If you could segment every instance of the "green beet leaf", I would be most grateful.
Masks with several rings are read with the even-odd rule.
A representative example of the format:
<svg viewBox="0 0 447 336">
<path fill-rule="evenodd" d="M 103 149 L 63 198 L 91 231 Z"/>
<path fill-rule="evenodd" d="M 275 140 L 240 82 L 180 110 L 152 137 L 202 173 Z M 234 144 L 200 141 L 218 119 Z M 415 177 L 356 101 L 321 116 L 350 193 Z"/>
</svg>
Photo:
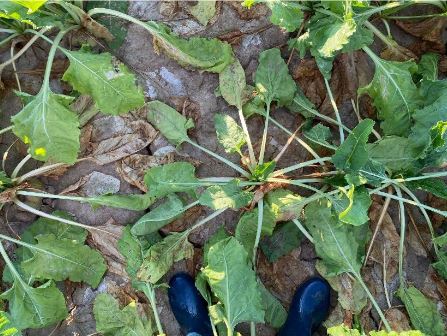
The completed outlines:
<svg viewBox="0 0 447 336">
<path fill-rule="evenodd" d="M 40 328 L 53 325 L 67 317 L 68 313 L 64 297 L 53 281 L 49 281 L 36 288 L 34 288 L 25 283 L 22 279 L 16 278 L 12 287 L 8 290 L 0 295 L 0 298 L 5 299 L 9 301 L 9 311 L 13 320 L 14 320 L 18 329 L 36 328 Z M 48 268 L 49 264 L 44 266 Z"/>
<path fill-rule="evenodd" d="M 411 119 L 414 112 L 419 106 L 420 102 L 418 90 L 412 78 L 412 74 L 417 70 L 417 65 L 412 61 L 402 62 L 387 61 L 378 57 L 371 52 L 369 54 L 374 62 L 375 66 L 375 73 L 373 79 L 367 86 L 363 87 L 358 90 L 359 94 L 367 94 L 372 98 L 373 103 L 377 110 L 378 118 L 383 121 L 380 126 L 386 135 L 392 135 L 403 136 L 408 134 L 411 126 Z"/>
<path fill-rule="evenodd" d="M 87 236 L 87 230 L 76 226 L 66 224 L 56 220 L 49 219 L 44 217 L 40 217 L 26 229 L 22 236 L 22 240 L 31 244 L 37 244 L 37 237 L 40 235 L 54 235 L 56 239 L 65 239 L 70 240 L 79 244 L 83 244 Z M 75 221 L 74 217 L 65 211 L 56 210 L 51 214 L 54 216 L 65 219 Z"/>
<path fill-rule="evenodd" d="M 429 192 L 435 196 L 445 199 L 447 199 L 447 184 L 443 179 L 439 178 L 427 178 L 423 179 L 406 182 L 406 183 L 410 189 L 416 189 L 423 190 Z"/>
<path fill-rule="evenodd" d="M 19 328 L 17 328 L 16 324 L 12 321 L 10 315 L 3 311 L 0 311 L 0 336 L 22 336 L 22 334 Z"/>
<path fill-rule="evenodd" d="M 237 225 L 235 233 L 235 237 L 245 249 L 249 257 L 252 258 L 253 252 L 253 248 L 255 243 L 258 223 L 258 215 L 259 211 L 257 207 L 254 210 L 246 212 L 242 215 Z M 271 235 L 276 224 L 275 220 L 275 216 L 271 209 L 267 206 L 264 206 L 263 213 L 263 219 L 261 231 L 261 237 Z"/>
<path fill-rule="evenodd" d="M 253 170 L 251 176 L 251 180 L 256 181 L 264 181 L 269 177 L 271 173 L 273 173 L 276 167 L 276 161 L 270 161 L 260 164 L 256 165 L 256 166 Z"/>
<path fill-rule="evenodd" d="M 356 188 L 355 189 L 353 185 L 348 192 L 341 192 L 338 198 L 333 198 L 333 204 L 334 208 L 338 214 L 339 220 L 344 223 L 356 226 L 363 225 L 369 220 L 368 211 L 372 201 L 366 188 L 361 186 Z"/>
<path fill-rule="evenodd" d="M 265 287 L 258 279 L 258 287 L 261 294 L 261 298 L 262 302 L 265 312 L 265 316 L 264 318 L 266 323 L 274 328 L 280 328 L 284 324 L 287 317 L 287 312 L 277 298 L 267 289 Z"/>
<path fill-rule="evenodd" d="M 288 32 L 292 32 L 298 29 L 302 22 L 304 16 L 299 3 L 296 1 L 269 0 L 264 3 L 270 8 L 272 13 L 270 17 L 270 21 L 274 24 L 287 31 Z"/>
<path fill-rule="evenodd" d="M 304 132 L 304 136 L 315 144 L 319 146 L 331 148 L 335 147 L 329 143 L 330 139 L 332 138 L 332 134 L 330 130 L 327 126 L 325 126 L 320 123 L 318 123 L 318 124 L 312 127 L 311 129 Z"/>
<path fill-rule="evenodd" d="M 148 112 L 147 117 L 149 122 L 153 125 L 167 138 L 169 142 L 177 146 L 189 139 L 187 133 L 188 129 L 193 128 L 194 124 L 191 119 L 187 119 L 171 107 L 159 101 L 152 101 L 147 104 Z"/>
<path fill-rule="evenodd" d="M 202 270 L 212 291 L 222 304 L 221 312 L 225 319 L 228 328 L 234 330 L 235 326 L 242 322 L 264 322 L 264 313 L 261 296 L 255 274 L 248 262 L 247 254 L 243 246 L 234 238 L 230 237 L 217 243 L 210 248 L 208 255 L 208 265 Z"/>
<path fill-rule="evenodd" d="M 83 281 L 94 287 L 98 286 L 107 268 L 104 260 L 100 253 L 92 249 L 86 245 L 82 245 L 74 241 L 66 239 L 58 239 L 51 233 L 46 235 L 40 235 L 36 237 L 38 242 L 32 250 L 34 255 L 32 258 L 22 262 L 21 266 L 25 272 L 31 275 L 36 279 L 51 279 L 57 281 L 61 281 L 66 279 L 77 282 Z"/>
<path fill-rule="evenodd" d="M 223 71 L 227 65 L 233 61 L 233 52 L 230 45 L 217 39 L 210 39 L 198 37 L 194 37 L 187 39 L 181 38 L 171 32 L 167 26 L 161 23 L 153 22 L 147 22 L 147 29 L 153 34 L 155 42 L 155 46 L 161 50 L 180 64 L 184 66 L 190 66 L 202 70 L 210 72 L 219 73 Z"/>
<path fill-rule="evenodd" d="M 195 176 L 195 168 L 192 164 L 185 162 L 176 162 L 154 167 L 147 170 L 144 179 L 145 183 L 149 190 L 149 195 L 153 197 L 161 198 L 171 193 L 188 191 L 196 189 L 200 185 L 199 181 Z"/>
<path fill-rule="evenodd" d="M 439 54 L 432 53 L 428 53 L 423 55 L 422 54 L 420 61 L 418 65 L 418 72 L 422 77 L 422 78 L 427 80 L 436 81 L 438 78 L 438 70 Z"/>
<path fill-rule="evenodd" d="M 290 221 L 285 223 L 279 223 L 275 228 L 272 235 L 264 238 L 260 243 L 261 248 L 264 254 L 271 263 L 275 262 L 280 258 L 288 254 L 292 251 L 299 246 L 303 238 L 303 236 L 301 232 L 293 222 Z"/>
<path fill-rule="evenodd" d="M 142 263 L 143 259 L 143 250 L 139 240 L 132 235 L 130 227 L 126 226 L 123 231 L 122 235 L 118 242 L 118 248 L 121 254 L 125 257 L 126 263 L 126 271 L 130 278 L 134 281 L 137 277 L 137 273 Z"/>
<path fill-rule="evenodd" d="M 347 272 L 359 275 L 362 264 L 362 258 L 365 252 L 365 247 L 368 227 L 364 226 L 341 225 L 337 215 L 333 212 L 331 203 L 327 200 L 318 200 L 309 204 L 305 209 L 305 213 L 306 225 L 314 240 L 316 252 L 327 271 L 327 276 L 333 276 Z"/>
<path fill-rule="evenodd" d="M 286 189 L 275 189 L 267 194 L 266 201 L 268 205 L 274 214 L 275 217 L 275 221 L 287 221 L 296 218 L 300 213 L 302 209 L 302 205 L 301 204 L 303 200 L 302 196 L 297 195 Z"/>
<path fill-rule="evenodd" d="M 406 285 L 402 285 L 399 289 L 397 295 L 403 302 L 406 308 L 413 326 L 414 327 L 427 335 L 436 336 L 441 336 L 446 335 L 446 330 L 441 316 L 437 309 L 436 304 L 424 296 L 425 295 L 416 288 L 412 286 L 408 287 L 403 287 Z"/>
<path fill-rule="evenodd" d="M 142 90 L 135 85 L 136 80 L 135 75 L 131 73 L 125 65 L 114 66 L 112 57 L 109 53 L 93 54 L 82 49 L 79 51 L 67 51 L 65 52 L 70 61 L 70 65 L 64 74 L 62 79 L 68 82 L 77 91 L 83 94 L 87 94 L 91 96 L 102 113 L 116 115 L 121 114 L 140 107 L 144 105 L 144 96 Z"/>
<path fill-rule="evenodd" d="M 286 105 L 287 108 L 290 112 L 297 113 L 301 114 L 303 117 L 308 118 L 313 118 L 315 114 L 311 112 L 319 112 L 316 109 L 315 105 L 309 100 L 298 86 L 297 85 L 297 90 L 294 97 L 292 102 Z"/>
<path fill-rule="evenodd" d="M 229 235 L 225 229 L 223 225 L 219 227 L 219 228 L 205 243 L 203 247 L 203 266 L 205 267 L 208 263 L 208 254 L 211 247 L 217 243 L 229 237 Z"/>
<path fill-rule="evenodd" d="M 280 107 L 292 102 L 295 93 L 297 89 L 296 84 L 289 73 L 288 68 L 285 62 L 282 58 L 278 48 L 273 48 L 262 52 L 259 57 L 259 64 L 255 76 L 255 82 L 257 91 L 267 105 L 269 105 L 272 101 L 276 101 Z"/>
<path fill-rule="evenodd" d="M 4 171 L 0 170 L 0 192 L 6 189 L 11 186 L 12 186 L 12 180 L 8 177 Z"/>
<path fill-rule="evenodd" d="M 356 126 L 346 140 L 336 151 L 332 158 L 332 161 L 337 169 L 348 171 L 357 171 L 363 167 L 368 160 L 368 153 L 366 149 L 366 144 L 373 128 L 374 122 L 369 119 L 365 119 Z"/>
<path fill-rule="evenodd" d="M 80 134 L 78 118 L 74 112 L 70 110 L 68 106 L 74 98 L 62 95 L 53 93 L 49 87 L 44 84 L 38 94 L 32 98 L 28 104 L 17 114 L 11 117 L 14 134 L 29 146 L 28 152 L 35 160 L 61 162 L 71 164 L 75 162 L 80 148 L 79 137 Z"/>
<path fill-rule="evenodd" d="M 166 274 L 175 262 L 193 257 L 194 251 L 193 245 L 188 240 L 188 231 L 180 233 L 173 233 L 166 237 L 161 241 L 151 246 L 144 256 L 143 262 L 138 272 L 138 278 L 143 281 L 147 281 L 154 284 Z"/>
<path fill-rule="evenodd" d="M 246 141 L 245 135 L 242 129 L 233 118 L 227 115 L 221 114 L 215 114 L 215 126 L 216 130 L 217 138 L 219 142 L 224 148 L 227 153 L 238 153 L 242 156 L 241 148 L 245 145 Z"/>
<path fill-rule="evenodd" d="M 200 204 L 208 207 L 215 210 L 226 208 L 238 209 L 243 207 L 250 203 L 253 199 L 253 195 L 251 192 L 245 191 L 239 186 L 239 180 L 234 180 L 224 185 L 216 185 L 208 187 L 200 196 L 199 200 Z"/>
<path fill-rule="evenodd" d="M 244 91 L 246 87 L 246 82 L 245 73 L 239 61 L 236 58 L 232 63 L 227 66 L 219 75 L 219 87 L 222 97 L 226 100 L 229 105 L 233 105 L 240 109 L 242 108 L 242 99 Z"/>
<path fill-rule="evenodd" d="M 46 0 L 11 0 L 11 2 L 13 2 L 25 7 L 28 8 L 28 12 L 31 13 L 35 12 L 48 1 Z"/>
<path fill-rule="evenodd" d="M 396 136 L 387 136 L 373 144 L 368 144 L 367 149 L 371 159 L 384 165 L 389 171 L 396 172 L 412 172 L 420 170 L 417 160 L 421 155 L 420 151 L 416 149 L 410 139 Z"/>
<path fill-rule="evenodd" d="M 168 224 L 179 217 L 185 210 L 183 203 L 179 197 L 174 194 L 168 196 L 166 202 L 156 207 L 139 219 L 133 226 L 131 230 L 132 234 L 137 235 L 146 235 L 157 231 L 164 226 Z"/>
<path fill-rule="evenodd" d="M 96 330 L 100 333 L 106 336 L 126 336 L 130 335 L 137 336 L 142 336 L 153 335 L 154 331 L 151 322 L 144 315 L 140 315 L 135 301 L 133 301 L 128 305 L 122 309 L 119 308 L 119 302 L 108 293 L 100 293 L 95 299 L 93 310 L 96 322 Z"/>
</svg>

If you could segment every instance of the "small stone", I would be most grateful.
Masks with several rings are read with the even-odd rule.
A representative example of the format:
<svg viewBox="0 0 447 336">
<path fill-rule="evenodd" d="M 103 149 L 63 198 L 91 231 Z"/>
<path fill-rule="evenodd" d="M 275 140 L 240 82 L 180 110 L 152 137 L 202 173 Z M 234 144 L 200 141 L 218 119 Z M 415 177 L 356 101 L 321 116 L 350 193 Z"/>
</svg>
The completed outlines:
<svg viewBox="0 0 447 336">
<path fill-rule="evenodd" d="M 107 175 L 100 172 L 94 171 L 90 176 L 89 180 L 82 186 L 82 191 L 86 196 L 91 197 L 102 195 L 109 193 L 117 193 L 120 189 L 120 180 L 110 175 Z"/>
</svg>

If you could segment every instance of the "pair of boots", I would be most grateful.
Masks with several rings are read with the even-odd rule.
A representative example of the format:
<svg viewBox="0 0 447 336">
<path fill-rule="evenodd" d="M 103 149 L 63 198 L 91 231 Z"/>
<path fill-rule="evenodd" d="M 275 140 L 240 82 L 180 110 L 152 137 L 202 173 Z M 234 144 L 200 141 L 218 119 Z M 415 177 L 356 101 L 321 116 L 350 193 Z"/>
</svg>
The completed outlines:
<svg viewBox="0 0 447 336">
<path fill-rule="evenodd" d="M 330 297 L 330 288 L 328 284 L 325 280 L 316 277 L 307 281 L 297 288 L 291 304 L 287 319 L 285 323 L 279 331 L 278 336 L 311 336 L 312 334 L 327 317 L 329 309 Z M 179 324 L 183 333 L 188 336 L 213 336 L 206 303 L 196 288 L 193 278 L 185 273 L 180 273 L 172 277 L 169 284 L 168 294 L 171 307 L 175 317 Z"/>
</svg>

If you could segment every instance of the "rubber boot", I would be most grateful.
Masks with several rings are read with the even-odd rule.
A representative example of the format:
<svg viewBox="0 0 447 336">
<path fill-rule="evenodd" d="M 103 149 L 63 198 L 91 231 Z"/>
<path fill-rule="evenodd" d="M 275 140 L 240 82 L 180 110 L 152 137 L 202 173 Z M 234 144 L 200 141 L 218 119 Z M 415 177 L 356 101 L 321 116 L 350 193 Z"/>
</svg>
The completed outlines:
<svg viewBox="0 0 447 336">
<path fill-rule="evenodd" d="M 195 286 L 194 279 L 189 275 L 185 273 L 180 273 L 175 275 L 170 279 L 168 293 L 169 300 L 172 311 L 181 328 L 182 334 L 189 336 L 213 336 L 210 320 L 208 313 L 207 304 Z"/>
<path fill-rule="evenodd" d="M 278 336 L 311 336 L 327 317 L 329 312 L 330 304 L 330 286 L 324 279 L 317 277 L 308 280 L 298 287 L 296 291 L 291 304 L 286 322 L 279 331 Z"/>
</svg>

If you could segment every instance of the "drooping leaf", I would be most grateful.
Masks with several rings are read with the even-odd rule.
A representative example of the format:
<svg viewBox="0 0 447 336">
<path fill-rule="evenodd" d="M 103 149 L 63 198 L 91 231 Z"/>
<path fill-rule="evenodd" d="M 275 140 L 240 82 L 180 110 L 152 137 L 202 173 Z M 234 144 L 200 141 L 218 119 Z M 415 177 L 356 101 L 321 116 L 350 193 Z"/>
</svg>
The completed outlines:
<svg viewBox="0 0 447 336">
<path fill-rule="evenodd" d="M 199 0 L 196 4 L 188 7 L 188 11 L 196 18 L 198 22 L 205 26 L 206 26 L 211 19 L 215 16 L 216 12 L 216 1 L 214 0 Z"/>
<path fill-rule="evenodd" d="M 258 287 L 261 294 L 261 298 L 262 302 L 265 312 L 265 319 L 264 317 L 266 323 L 274 328 L 280 328 L 284 323 L 287 317 L 287 312 L 277 298 L 258 280 Z"/>
<path fill-rule="evenodd" d="M 223 305 L 223 313 L 226 318 L 227 327 L 234 330 L 235 326 L 242 322 L 250 321 L 255 322 L 264 322 L 264 314 L 261 296 L 259 291 L 255 273 L 248 264 L 247 254 L 243 246 L 234 238 L 230 237 L 217 243 L 210 248 L 208 255 L 208 264 L 203 272 L 210 286 L 212 291 Z"/>
<path fill-rule="evenodd" d="M 149 30 L 154 35 L 155 46 L 182 65 L 187 66 L 191 66 L 200 70 L 218 73 L 222 72 L 229 63 L 233 62 L 233 52 L 230 45 L 217 39 L 209 39 L 198 37 L 194 37 L 187 39 L 183 39 L 172 33 L 166 25 L 152 21 L 146 23 Z"/>
<path fill-rule="evenodd" d="M 257 91 L 267 105 L 269 105 L 272 101 L 276 101 L 280 107 L 292 102 L 295 93 L 297 89 L 294 81 L 289 73 L 288 68 L 285 62 L 282 58 L 278 47 L 261 52 L 259 59 L 259 64 L 255 76 L 255 82 Z"/>
<path fill-rule="evenodd" d="M 121 238 L 118 242 L 118 247 L 121 254 L 125 257 L 126 263 L 126 271 L 130 278 L 134 281 L 137 277 L 137 273 L 141 265 L 143 260 L 143 256 L 142 247 L 139 241 L 131 234 L 131 230 L 129 226 L 124 228 Z"/>
<path fill-rule="evenodd" d="M 17 114 L 12 117 L 13 129 L 14 134 L 29 146 L 28 152 L 34 159 L 42 161 L 53 161 L 71 164 L 76 161 L 80 146 L 79 139 L 80 132 L 79 127 L 79 122 L 75 113 L 70 110 L 68 106 L 74 98 L 54 93 L 49 89 L 48 85 L 43 85 L 41 91 Z"/>
<path fill-rule="evenodd" d="M 244 191 L 239 185 L 239 180 L 234 180 L 224 185 L 216 185 L 208 187 L 201 195 L 199 199 L 200 204 L 209 207 L 214 210 L 229 208 L 238 209 L 245 206 L 252 201 L 253 197 L 252 193 L 248 191 Z"/>
<path fill-rule="evenodd" d="M 66 318 L 68 314 L 65 302 L 64 296 L 56 286 L 53 281 L 49 281 L 36 288 L 30 286 L 20 279 L 16 278 L 12 287 L 8 290 L 0 295 L 0 298 L 5 299 L 9 301 L 9 311 L 13 320 L 14 320 L 18 329 L 36 328 L 40 328 L 52 325 Z"/>
<path fill-rule="evenodd" d="M 235 235 L 236 238 L 241 244 L 245 249 L 247 254 L 251 258 L 253 253 L 253 249 L 256 238 L 257 229 L 258 223 L 258 208 L 255 208 L 254 210 L 246 212 L 242 215 L 237 225 Z M 275 226 L 275 217 L 272 211 L 268 206 L 264 206 L 263 215 L 263 219 L 261 231 L 261 237 L 272 234 Z"/>
<path fill-rule="evenodd" d="M 232 63 L 227 66 L 219 75 L 219 87 L 222 97 L 226 100 L 229 105 L 235 105 L 238 109 L 242 108 L 242 96 L 244 91 L 246 87 L 246 82 L 245 73 L 239 61 L 236 58 Z"/>
<path fill-rule="evenodd" d="M 368 212 L 370 206 L 372 202 L 368 192 L 365 187 L 360 186 L 360 187 L 355 188 L 352 186 L 349 191 L 340 193 L 339 198 L 333 198 L 333 204 L 334 208 L 338 214 L 339 220 L 344 223 L 357 226 L 365 224 L 369 219 Z"/>
<path fill-rule="evenodd" d="M 175 162 L 151 168 L 146 172 L 144 179 L 145 183 L 149 190 L 148 194 L 151 196 L 160 198 L 172 193 L 193 190 L 199 186 L 199 182 L 195 175 L 195 168 L 192 164 L 185 162 Z"/>
<path fill-rule="evenodd" d="M 301 205 L 303 198 L 300 196 L 291 192 L 290 190 L 282 189 L 276 189 L 266 194 L 266 201 L 268 205 L 274 214 L 276 221 L 287 221 L 295 218 L 299 215 L 301 211 L 303 206 Z"/>
<path fill-rule="evenodd" d="M 15 324 L 11 319 L 10 315 L 3 311 L 0 311 L 0 336 L 22 336 L 21 329 L 17 328 Z"/>
<path fill-rule="evenodd" d="M 217 138 L 219 142 L 224 148 L 227 153 L 234 153 L 236 152 L 242 155 L 241 148 L 245 145 L 246 141 L 245 135 L 242 129 L 233 118 L 227 115 L 221 114 L 215 114 L 215 126 L 216 130 Z"/>
<path fill-rule="evenodd" d="M 93 310 L 96 322 L 96 330 L 106 336 L 126 336 L 130 335 L 137 336 L 143 336 L 152 335 L 154 331 L 151 324 L 144 315 L 140 315 L 138 312 L 136 302 L 134 301 L 121 310 L 117 300 L 107 293 L 100 293 L 95 299 Z"/>
<path fill-rule="evenodd" d="M 273 232 L 273 234 L 264 238 L 260 243 L 261 248 L 264 254 L 271 263 L 275 262 L 280 258 L 288 254 L 293 250 L 299 246 L 303 238 L 303 236 L 301 232 L 293 222 L 289 221 L 290 222 L 282 223 L 278 224 Z"/>
<path fill-rule="evenodd" d="M 27 273 L 32 275 L 36 279 L 49 279 L 57 281 L 61 281 L 67 279 L 77 282 L 83 281 L 94 287 L 98 286 L 107 268 L 107 267 L 101 254 L 87 246 L 68 239 L 58 239 L 51 233 L 46 235 L 40 235 L 36 237 L 38 243 L 35 245 L 36 249 L 31 249 L 34 255 L 32 258 L 22 262 L 21 266 Z"/>
<path fill-rule="evenodd" d="M 378 118 L 383 121 L 380 126 L 386 135 L 394 135 L 403 136 L 408 134 L 411 124 L 411 118 L 414 112 L 418 107 L 420 102 L 418 90 L 412 78 L 412 74 L 416 71 L 417 67 L 413 61 L 402 62 L 386 61 L 370 53 L 375 65 L 375 73 L 373 79 L 367 86 L 363 87 L 358 90 L 359 94 L 367 94 L 373 99 L 373 103 L 377 110 Z"/>
<path fill-rule="evenodd" d="M 169 142 L 177 146 L 189 139 L 187 133 L 188 129 L 193 128 L 194 124 L 191 119 L 187 119 L 171 107 L 159 101 L 152 101 L 147 104 L 148 112 L 147 117 L 149 122 L 154 126 L 167 138 Z"/>
<path fill-rule="evenodd" d="M 434 81 L 438 79 L 438 68 L 439 54 L 432 53 L 428 53 L 423 55 L 422 54 L 420 61 L 418 65 L 418 73 L 425 79 Z"/>
<path fill-rule="evenodd" d="M 82 49 L 79 51 L 64 51 L 70 61 L 70 65 L 64 74 L 62 79 L 68 82 L 77 91 L 83 94 L 87 94 L 91 96 L 102 113 L 116 115 L 121 114 L 140 107 L 144 105 L 144 96 L 141 88 L 136 85 L 136 79 L 134 73 L 133 75 L 123 63 L 116 67 L 113 63 L 112 56 L 108 53 L 94 54 Z"/>
<path fill-rule="evenodd" d="M 153 209 L 138 220 L 133 226 L 131 230 L 132 234 L 137 235 L 144 235 L 152 233 L 157 231 L 164 226 L 168 224 L 179 217 L 185 210 L 183 203 L 179 197 L 174 194 L 168 196 L 166 202 Z"/>
<path fill-rule="evenodd" d="M 408 287 L 403 287 L 404 285 L 399 288 L 397 295 L 403 302 L 406 308 L 413 326 L 427 335 L 436 336 L 441 336 L 446 334 L 446 330 L 441 316 L 437 309 L 436 304 L 424 296 L 425 295 L 416 288 L 412 286 Z"/>
<path fill-rule="evenodd" d="M 363 167 L 368 160 L 368 153 L 366 149 L 366 145 L 368 138 L 372 131 L 374 123 L 371 119 L 365 119 L 358 124 L 349 135 L 346 140 L 336 151 L 332 158 L 332 161 L 337 169 L 348 171 L 357 171 Z"/>
<path fill-rule="evenodd" d="M 138 272 L 138 278 L 143 281 L 147 281 L 154 284 L 166 274 L 175 262 L 193 257 L 194 250 L 193 245 L 188 240 L 188 234 L 182 232 L 180 233 L 176 232 L 170 234 L 161 241 L 151 246 L 144 256 L 143 262 Z"/>
<path fill-rule="evenodd" d="M 410 189 L 418 189 L 423 190 L 443 199 L 447 199 L 447 185 L 443 179 L 439 178 L 428 178 L 406 182 Z"/>
<path fill-rule="evenodd" d="M 334 146 L 329 143 L 329 141 L 332 137 L 332 135 L 330 129 L 326 126 L 325 126 L 320 123 L 318 123 L 318 124 L 303 133 L 305 137 L 314 143 L 314 144 L 330 148 Z"/>
<path fill-rule="evenodd" d="M 357 186 L 362 185 L 368 183 L 372 185 L 377 187 L 381 185 L 383 181 L 387 179 L 388 177 L 386 173 L 385 167 L 383 164 L 371 159 L 369 159 L 363 167 L 357 172 L 352 172 L 345 175 L 346 181 L 349 185 L 350 184 Z M 347 185 L 346 184 L 342 185 L 343 186 Z"/>
<path fill-rule="evenodd" d="M 94 197 L 86 198 L 85 201 L 93 206 L 93 207 L 104 206 L 125 209 L 129 210 L 138 211 L 146 210 L 155 200 L 155 198 L 148 194 L 107 194 Z"/>
<path fill-rule="evenodd" d="M 373 144 L 368 144 L 367 149 L 371 159 L 384 165 L 389 170 L 393 172 L 410 171 L 417 171 L 419 167 L 418 168 L 417 160 L 421 154 L 418 150 L 414 148 L 413 143 L 408 138 L 393 136 L 387 136 Z"/>
<path fill-rule="evenodd" d="M 355 274 L 359 274 L 362 263 L 362 257 L 364 254 L 368 228 L 365 226 L 340 225 L 338 217 L 332 210 L 332 204 L 327 200 L 317 200 L 306 206 L 305 211 L 306 226 L 314 239 L 314 243 L 317 254 L 326 268 L 328 276 L 333 276 L 347 272 Z"/>
</svg>

